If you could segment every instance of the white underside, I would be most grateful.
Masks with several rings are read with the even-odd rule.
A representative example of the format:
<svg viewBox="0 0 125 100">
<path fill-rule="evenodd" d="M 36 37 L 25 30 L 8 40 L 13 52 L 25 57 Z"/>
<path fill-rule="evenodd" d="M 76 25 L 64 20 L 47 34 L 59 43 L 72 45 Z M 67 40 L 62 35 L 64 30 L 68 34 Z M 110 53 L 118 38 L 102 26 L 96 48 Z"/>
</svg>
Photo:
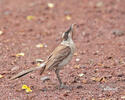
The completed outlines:
<svg viewBox="0 0 125 100">
<path fill-rule="evenodd" d="M 62 43 L 61 44 L 69 46 L 71 48 L 71 52 L 68 57 L 61 62 L 58 66 L 60 66 L 57 68 L 61 68 L 70 62 L 70 60 L 71 60 L 75 50 L 75 46 L 73 41 L 72 40 L 72 39 L 67 40 L 69 41 L 62 41 Z"/>
</svg>

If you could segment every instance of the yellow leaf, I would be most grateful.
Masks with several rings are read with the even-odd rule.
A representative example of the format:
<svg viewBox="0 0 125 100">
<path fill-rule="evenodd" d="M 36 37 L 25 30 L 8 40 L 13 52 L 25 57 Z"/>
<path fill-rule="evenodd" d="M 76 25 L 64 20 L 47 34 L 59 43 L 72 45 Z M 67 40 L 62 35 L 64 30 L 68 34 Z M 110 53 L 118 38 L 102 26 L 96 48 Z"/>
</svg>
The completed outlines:
<svg viewBox="0 0 125 100">
<path fill-rule="evenodd" d="M 67 20 L 71 20 L 71 16 L 67 15 L 66 18 Z"/>
<path fill-rule="evenodd" d="M 0 74 L 0 78 L 3 78 L 3 75 Z"/>
<path fill-rule="evenodd" d="M 37 44 L 36 46 L 37 48 L 41 48 L 45 46 L 42 44 Z"/>
<path fill-rule="evenodd" d="M 27 20 L 31 20 L 35 19 L 35 16 L 27 16 L 26 18 Z"/>
<path fill-rule="evenodd" d="M 54 4 L 52 3 L 48 3 L 48 7 L 51 8 L 55 7 L 54 6 Z"/>
<path fill-rule="evenodd" d="M 22 89 L 27 89 L 29 87 L 26 85 L 22 85 Z"/>
<path fill-rule="evenodd" d="M 23 86 L 22 84 L 22 89 L 23 89 L 27 92 L 32 92 L 32 90 L 31 90 L 29 86 L 28 88 L 28 86 L 24 84 Z"/>
<path fill-rule="evenodd" d="M 26 90 L 26 92 L 32 92 L 32 90 L 28 87 Z"/>
<path fill-rule="evenodd" d="M 21 52 L 21 53 L 16 54 L 16 57 L 23 56 L 24 56 L 24 53 Z"/>
</svg>

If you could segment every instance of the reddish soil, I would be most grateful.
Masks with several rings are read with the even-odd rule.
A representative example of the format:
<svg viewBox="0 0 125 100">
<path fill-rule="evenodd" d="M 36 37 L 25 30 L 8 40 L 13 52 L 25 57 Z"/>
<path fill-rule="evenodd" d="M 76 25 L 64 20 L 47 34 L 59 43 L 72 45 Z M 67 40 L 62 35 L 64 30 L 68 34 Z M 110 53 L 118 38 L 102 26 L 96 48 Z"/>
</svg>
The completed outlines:
<svg viewBox="0 0 125 100">
<path fill-rule="evenodd" d="M 49 0 L 0 0 L 0 31 L 4 32 L 0 36 L 0 73 L 4 77 L 0 79 L 0 100 L 120 100 L 125 99 L 125 31 L 125 0 L 62 0 L 64 1 L 56 0 L 53 1 Z M 77 54 L 73 58 L 70 64 L 63 69 L 60 74 L 62 78 L 64 83 L 73 88 L 71 90 L 65 89 L 60 90 L 55 87 L 59 85 L 56 77 L 54 72 L 45 73 L 41 76 L 39 75 L 39 71 L 36 71 L 23 77 L 19 79 L 13 80 L 9 80 L 9 77 L 25 69 L 37 66 L 36 65 L 36 59 L 40 58 L 45 60 L 49 54 L 61 41 L 61 32 L 63 32 L 73 23 L 77 23 L 78 27 L 74 31 L 74 40 L 76 44 L 77 50 L 76 49 Z M 21 89 L 23 83 L 32 88 L 32 92 L 27 93 Z M 47 47 L 40 48 L 36 48 L 36 45 L 40 43 L 47 44 Z M 49 76 L 50 80 L 43 82 L 40 78 L 45 76 Z M 16 54 L 22 52 L 26 55 L 19 57 L 15 57 Z M 54 4 L 54 8 L 50 8 L 46 5 L 51 2 Z M 35 18 L 31 20 L 26 19 L 27 16 L 35 16 Z M 67 15 L 71 17 L 71 19 L 67 21 L 66 17 Z M 80 65 L 80 68 L 74 68 L 75 65 Z M 77 57 L 81 61 L 76 61 Z"/>
</svg>

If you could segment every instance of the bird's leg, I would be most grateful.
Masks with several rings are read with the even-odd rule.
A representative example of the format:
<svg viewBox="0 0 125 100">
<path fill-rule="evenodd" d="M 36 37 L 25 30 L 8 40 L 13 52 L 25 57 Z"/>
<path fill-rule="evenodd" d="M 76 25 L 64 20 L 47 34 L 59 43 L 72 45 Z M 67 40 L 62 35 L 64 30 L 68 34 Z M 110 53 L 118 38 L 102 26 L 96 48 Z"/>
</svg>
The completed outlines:
<svg viewBox="0 0 125 100">
<path fill-rule="evenodd" d="M 59 75 L 59 69 L 56 69 L 55 72 L 59 82 L 60 86 L 60 88 L 64 88 L 64 84 L 63 84 L 61 79 Z"/>
<path fill-rule="evenodd" d="M 63 84 L 59 75 L 59 70 L 57 69 L 56 68 L 55 72 L 59 82 L 60 86 Z"/>
</svg>

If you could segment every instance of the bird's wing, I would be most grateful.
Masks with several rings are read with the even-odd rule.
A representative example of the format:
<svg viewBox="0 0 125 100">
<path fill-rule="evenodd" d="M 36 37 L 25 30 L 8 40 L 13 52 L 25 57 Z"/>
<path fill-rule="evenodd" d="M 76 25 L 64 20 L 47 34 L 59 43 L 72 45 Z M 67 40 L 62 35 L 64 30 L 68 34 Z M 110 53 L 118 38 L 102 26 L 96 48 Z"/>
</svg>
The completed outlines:
<svg viewBox="0 0 125 100">
<path fill-rule="evenodd" d="M 68 56 L 71 52 L 71 48 L 69 46 L 63 45 L 62 44 L 60 45 L 56 48 L 55 49 L 48 58 L 47 61 L 46 65 L 46 69 L 51 69 L 49 70 L 56 68 L 54 67 L 58 67 L 58 64 L 62 61 L 67 57 L 68 57 Z"/>
</svg>

